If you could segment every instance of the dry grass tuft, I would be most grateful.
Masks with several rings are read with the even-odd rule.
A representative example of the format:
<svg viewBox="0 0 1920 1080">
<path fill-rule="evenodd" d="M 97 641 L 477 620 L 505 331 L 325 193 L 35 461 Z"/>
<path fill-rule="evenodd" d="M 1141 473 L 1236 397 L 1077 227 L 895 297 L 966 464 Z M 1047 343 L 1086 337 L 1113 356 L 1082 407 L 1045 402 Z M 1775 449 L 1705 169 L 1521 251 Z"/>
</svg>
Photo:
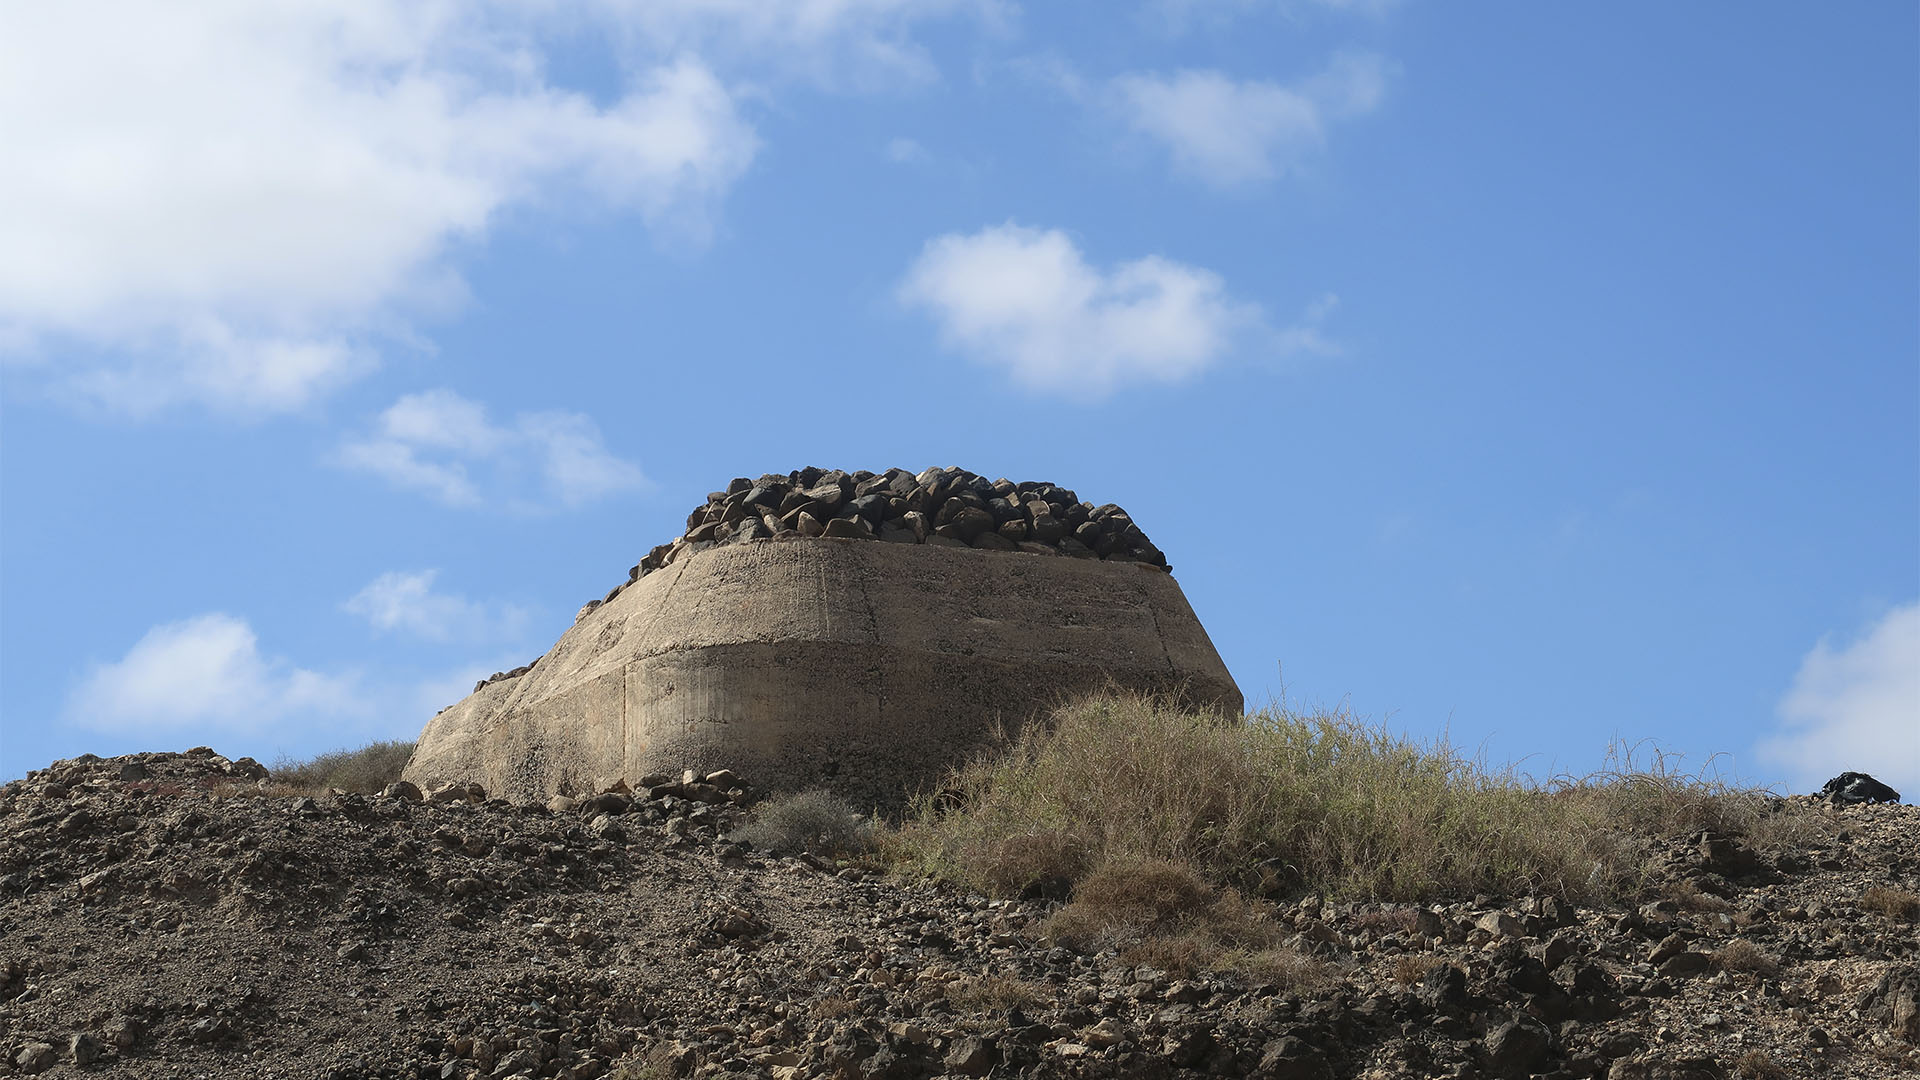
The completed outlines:
<svg viewBox="0 0 1920 1080">
<path fill-rule="evenodd" d="M 1769 851 L 1802 846 L 1826 827 L 1816 813 L 1786 803 L 1763 790 L 1732 781 L 1720 776 L 1713 758 L 1692 774 L 1677 768 L 1678 758 L 1647 743 L 1616 743 L 1609 748 L 1606 766 L 1587 777 L 1559 777 L 1548 788 L 1558 797 L 1582 806 L 1590 817 L 1619 833 L 1646 836 L 1683 836 L 1709 831 L 1742 838 L 1753 848 Z"/>
<path fill-rule="evenodd" d="M 1663 883 L 1659 891 L 1664 897 L 1673 901 L 1684 911 L 1703 913 L 1720 913 L 1732 911 L 1735 906 L 1729 901 L 1711 893 L 1702 890 L 1694 881 L 1687 879 L 1675 879 Z"/>
<path fill-rule="evenodd" d="M 1352 921 L 1355 929 L 1384 935 L 1390 933 L 1411 933 L 1417 924 L 1417 914 L 1412 908 L 1400 907 L 1360 913 Z"/>
<path fill-rule="evenodd" d="M 1724 971 L 1751 974 L 1767 978 L 1777 977 L 1780 967 L 1778 959 L 1746 939 L 1736 939 L 1716 950 L 1712 958 L 1713 966 Z"/>
<path fill-rule="evenodd" d="M 1086 877 L 1074 892 L 1073 901 L 1050 916 L 1040 929 L 1044 937 L 1086 953 L 1114 948 L 1126 962 L 1186 975 L 1210 971 L 1243 971 L 1298 990 L 1326 982 L 1325 965 L 1280 944 L 1289 932 L 1272 919 L 1270 906 L 1247 898 L 1232 888 L 1217 890 L 1192 868 L 1166 859 L 1108 863 Z"/>
<path fill-rule="evenodd" d="M 1898 920 L 1911 921 L 1920 921 L 1920 895 L 1910 891 L 1880 886 L 1870 886 L 1863 894 L 1859 904 L 1862 909 Z"/>
<path fill-rule="evenodd" d="M 1042 931 L 1048 938 L 1084 952 L 1135 944 L 1147 937 L 1163 934 L 1206 918 L 1213 901 L 1213 888 L 1189 867 L 1166 860 L 1148 860 L 1140 862 L 1107 864 L 1084 879 L 1074 892 L 1074 901 L 1051 916 Z"/>
<path fill-rule="evenodd" d="M 1434 968 L 1445 966 L 1446 961 L 1437 956 L 1422 954 L 1404 954 L 1396 959 L 1392 974 L 1394 981 L 1403 986 L 1410 986 L 1420 983 Z"/>
<path fill-rule="evenodd" d="M 1225 950 L 1203 933 L 1184 933 L 1173 936 L 1150 937 L 1128 944 L 1119 954 L 1124 963 L 1159 969 L 1178 976 L 1187 976 L 1206 971 L 1216 971 L 1231 963 Z"/>
<path fill-rule="evenodd" d="M 1031 1008 L 1047 1000 L 1047 991 L 1037 984 L 1009 975 L 963 976 L 946 984 L 944 992 L 948 1001 L 960 1012 L 978 1014 L 1002 1012 L 1014 1007 Z"/>
<path fill-rule="evenodd" d="M 861 1009 L 860 1003 L 855 999 L 843 994 L 830 994 L 815 1000 L 810 1009 L 811 1015 L 818 1019 L 832 1019 L 852 1015 Z"/>
<path fill-rule="evenodd" d="M 279 757 L 270 771 L 270 782 L 301 793 L 320 792 L 333 788 L 358 793 L 373 793 L 398 780 L 415 747 L 413 741 L 378 741 L 355 750 L 342 749 L 321 754 L 303 761 Z"/>
<path fill-rule="evenodd" d="M 1773 1062 L 1769 1055 L 1759 1050 L 1749 1050 L 1736 1059 L 1735 1066 L 1738 1075 L 1746 1080 L 1787 1080 L 1792 1075 L 1789 1071 Z"/>
<path fill-rule="evenodd" d="M 1285 992 L 1302 994 L 1327 988 L 1336 981 L 1333 967 L 1327 962 L 1285 947 L 1229 954 L 1219 969 L 1240 971 L 1275 985 Z"/>
<path fill-rule="evenodd" d="M 1543 786 L 1460 755 L 1444 741 L 1418 742 L 1367 725 L 1345 712 L 1298 713 L 1278 705 L 1239 719 L 1196 713 L 1150 697 L 1100 696 L 1061 708 L 1044 724 L 1030 725 L 1003 752 L 958 769 L 945 786 L 958 794 L 954 813 L 925 801 L 885 846 L 894 866 L 1000 895 L 1061 896 L 1107 866 L 1163 861 L 1187 867 L 1209 883 L 1257 894 L 1310 891 L 1359 899 L 1405 902 L 1484 893 L 1511 895 L 1550 894 L 1573 900 L 1632 896 L 1643 885 L 1650 837 L 1710 829 L 1765 846 L 1805 828 L 1812 816 L 1710 776 L 1678 774 L 1661 755 L 1643 768 L 1619 751 L 1609 772 Z"/>
<path fill-rule="evenodd" d="M 1090 843 L 1073 829 L 1034 829 L 993 839 L 981 846 L 974 860 L 981 883 L 991 894 L 1036 899 L 1063 899 L 1071 893 L 1074 883 L 1085 874 L 1090 858 Z"/>
<path fill-rule="evenodd" d="M 1193 930 L 1173 936 L 1149 937 L 1120 951 L 1123 962 L 1158 969 L 1182 978 L 1206 973 L 1232 971 L 1272 984 L 1285 992 L 1302 993 L 1326 987 L 1335 982 L 1335 972 L 1328 962 L 1282 945 L 1259 947 L 1227 944 L 1204 930 Z"/>
</svg>

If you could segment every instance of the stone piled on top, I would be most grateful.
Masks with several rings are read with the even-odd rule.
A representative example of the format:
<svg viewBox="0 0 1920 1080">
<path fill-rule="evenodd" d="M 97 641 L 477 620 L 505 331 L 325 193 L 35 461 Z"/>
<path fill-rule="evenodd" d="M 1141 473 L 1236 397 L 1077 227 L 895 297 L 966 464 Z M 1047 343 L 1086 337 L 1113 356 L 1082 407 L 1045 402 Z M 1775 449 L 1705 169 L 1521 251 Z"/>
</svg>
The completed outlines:
<svg viewBox="0 0 1920 1080">
<path fill-rule="evenodd" d="M 576 621 L 618 596 L 630 584 L 689 555 L 721 545 L 766 541 L 785 542 L 819 537 L 967 548 L 987 551 L 1131 563 L 1167 572 L 1171 568 L 1162 552 L 1119 505 L 1083 502 L 1075 491 L 1044 481 L 992 480 L 960 468 L 930 468 L 916 474 L 895 467 L 882 472 L 829 470 L 810 467 L 787 473 L 732 479 L 726 490 L 713 492 L 688 515 L 686 531 L 677 540 L 654 547 L 628 574 L 628 580 L 577 611 Z M 536 661 L 477 681 L 475 689 L 528 673 Z"/>
<path fill-rule="evenodd" d="M 718 545 L 820 537 L 971 548 L 990 551 L 1138 563 L 1169 570 L 1166 558 L 1119 505 L 1084 503 L 1074 491 L 1043 481 L 992 480 L 959 468 L 931 468 L 917 474 L 896 468 L 880 472 L 809 469 L 733 480 L 725 491 L 715 491 L 689 515 L 683 536 L 653 549 L 629 573 L 630 583 L 680 558 Z"/>
</svg>

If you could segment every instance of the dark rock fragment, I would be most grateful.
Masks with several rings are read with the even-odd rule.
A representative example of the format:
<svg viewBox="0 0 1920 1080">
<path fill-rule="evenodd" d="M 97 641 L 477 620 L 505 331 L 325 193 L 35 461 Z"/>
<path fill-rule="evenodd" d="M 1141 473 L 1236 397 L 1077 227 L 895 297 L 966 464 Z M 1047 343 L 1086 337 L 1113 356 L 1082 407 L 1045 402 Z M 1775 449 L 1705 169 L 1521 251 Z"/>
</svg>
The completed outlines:
<svg viewBox="0 0 1920 1080">
<path fill-rule="evenodd" d="M 956 1040 L 943 1059 L 943 1064 L 948 1071 L 968 1076 L 985 1076 L 1000 1062 L 1000 1053 L 993 1043 L 979 1036 L 969 1035 Z"/>
<path fill-rule="evenodd" d="M 1891 803 L 1901 803 L 1900 793 L 1865 773 L 1847 771 L 1827 781 L 1821 791 L 1829 800 L 1840 805 Z"/>
<path fill-rule="evenodd" d="M 1498 1075 L 1505 1077 L 1522 1077 L 1541 1071 L 1550 1054 L 1553 1036 L 1545 1026 L 1530 1016 L 1521 1015 L 1491 1030 L 1485 1041 L 1489 1067 Z"/>
</svg>

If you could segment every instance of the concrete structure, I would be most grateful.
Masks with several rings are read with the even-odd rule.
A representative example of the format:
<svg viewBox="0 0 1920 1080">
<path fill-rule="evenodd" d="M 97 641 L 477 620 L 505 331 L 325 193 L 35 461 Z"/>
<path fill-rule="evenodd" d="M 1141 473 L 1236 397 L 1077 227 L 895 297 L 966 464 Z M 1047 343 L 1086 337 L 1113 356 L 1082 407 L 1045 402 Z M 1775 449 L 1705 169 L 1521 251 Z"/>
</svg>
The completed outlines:
<svg viewBox="0 0 1920 1080">
<path fill-rule="evenodd" d="M 829 538 L 749 542 L 702 551 L 645 577 L 586 614 L 526 674 L 490 683 L 428 722 L 404 776 L 423 787 L 451 780 L 477 780 L 493 794 L 521 798 L 588 789 L 599 778 L 728 767 L 761 789 L 832 788 L 866 804 L 897 805 L 903 788 L 925 785 L 989 740 L 996 726 L 1016 727 L 1065 697 L 1104 686 L 1184 692 L 1196 703 L 1239 715 L 1243 698 L 1172 576 L 1141 564 Z"/>
</svg>

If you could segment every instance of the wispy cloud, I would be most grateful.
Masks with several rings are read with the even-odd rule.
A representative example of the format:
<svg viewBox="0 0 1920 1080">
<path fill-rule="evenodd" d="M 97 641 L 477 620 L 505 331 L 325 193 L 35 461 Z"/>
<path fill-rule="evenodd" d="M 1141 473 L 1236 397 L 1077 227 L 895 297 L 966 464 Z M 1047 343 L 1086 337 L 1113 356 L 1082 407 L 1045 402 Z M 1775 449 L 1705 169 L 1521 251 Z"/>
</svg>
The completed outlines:
<svg viewBox="0 0 1920 1080">
<path fill-rule="evenodd" d="M 897 164 L 915 164 L 928 160 L 929 155 L 924 146 L 914 139 L 905 137 L 896 137 L 888 142 L 884 152 L 888 160 Z"/>
<path fill-rule="evenodd" d="M 1148 0 L 1145 10 L 1159 29 L 1177 34 L 1196 28 L 1223 29 L 1242 18 L 1259 15 L 1277 15 L 1290 20 L 1300 20 L 1317 13 L 1358 15 L 1377 18 L 1385 15 L 1399 5 L 1400 0 Z"/>
<path fill-rule="evenodd" d="M 600 0 L 627 35 L 641 39 L 653 50 L 696 51 L 725 63 L 746 64 L 776 77 L 805 79 L 826 87 L 873 90 L 938 79 L 937 66 L 913 34 L 918 24 L 939 19 L 965 19 L 995 33 L 1010 26 L 1018 7 L 1006 0 L 632 0 Z"/>
<path fill-rule="evenodd" d="M 397 487 L 421 491 L 446 505 L 527 510 L 554 506 L 574 507 L 613 494 L 642 487 L 647 481 L 638 466 L 607 451 L 598 427 L 585 415 L 555 411 L 522 413 L 507 425 L 494 425 L 481 404 L 444 389 L 403 396 L 378 417 L 369 433 L 346 440 L 333 455 L 337 465 L 378 475 Z"/>
<path fill-rule="evenodd" d="M 293 410 L 375 366 L 373 342 L 421 312 L 443 311 L 462 297 L 455 249 L 485 234 L 504 208 L 518 204 L 584 201 L 634 211 L 677 244 L 704 238 L 721 199 L 752 162 L 759 141 L 726 85 L 694 58 L 634 66 L 625 93 L 607 104 L 552 85 L 542 75 L 546 51 L 528 8 L 480 3 L 321 0 L 297 4 L 218 2 L 175 7 L 120 0 L 0 7 L 0 131 L 6 131 L 7 159 L 0 184 L 0 358 L 52 392 L 137 414 L 191 401 L 246 416 Z"/>
<path fill-rule="evenodd" d="M 119 660 L 95 666 L 69 698 L 65 715 L 77 726 L 98 730 L 152 732 L 207 730 L 256 731 L 290 720 L 365 716 L 369 709 L 352 677 L 319 673 L 261 653 L 254 631 L 245 620 L 220 612 L 154 627 Z"/>
<path fill-rule="evenodd" d="M 526 610 L 510 604 L 491 604 L 473 601 L 457 594 L 434 592 L 433 585 L 439 570 L 432 569 L 413 572 L 392 571 L 379 576 L 342 605 L 344 611 L 364 618 L 376 632 L 403 634 L 435 642 L 455 640 L 476 641 L 518 637 L 529 620 Z"/>
<path fill-rule="evenodd" d="M 1090 264 L 1067 233 L 1005 224 L 970 234 L 949 234 L 930 240 L 899 288 L 902 302 L 931 313 L 946 344 L 981 362 L 1007 370 L 1017 382 L 1037 390 L 1097 398 L 1127 384 L 1177 382 L 1192 377 L 1220 360 L 1248 337 L 1269 333 L 1259 307 L 1232 298 L 1219 274 L 1155 255 L 1102 268 Z"/>
<path fill-rule="evenodd" d="M 1212 69 L 1123 76 L 1112 83 L 1113 103 L 1133 128 L 1163 145 L 1180 171 L 1216 187 L 1236 187 L 1267 181 L 1285 175 L 1323 147 L 1330 122 L 1376 109 L 1386 92 L 1389 66 L 1381 57 L 1369 54 L 1341 54 L 1321 73 L 1289 86 L 1261 80 L 1239 81 Z"/>
<path fill-rule="evenodd" d="M 359 670 L 321 672 L 264 651 L 247 619 L 226 613 L 210 613 L 153 627 L 119 659 L 95 665 L 67 696 L 63 717 L 73 727 L 95 731 L 206 742 L 222 738 L 240 746 L 227 752 L 266 756 L 274 749 L 301 754 L 336 748 L 366 738 L 411 738 L 438 710 L 461 699 L 489 672 L 525 663 L 530 657 L 514 651 L 501 652 L 489 661 L 422 670 L 404 665 L 370 679 Z M 395 628 L 401 628 L 416 615 L 402 614 Z"/>
<path fill-rule="evenodd" d="M 1780 724 L 1775 732 L 1758 743 L 1760 756 L 1788 773 L 1799 791 L 1816 790 L 1823 781 L 1845 770 L 1868 772 L 1911 797 L 1920 793 L 1920 601 L 1895 607 L 1852 640 L 1837 646 L 1824 638 L 1804 657 L 1791 687 L 1779 705 Z"/>
</svg>

